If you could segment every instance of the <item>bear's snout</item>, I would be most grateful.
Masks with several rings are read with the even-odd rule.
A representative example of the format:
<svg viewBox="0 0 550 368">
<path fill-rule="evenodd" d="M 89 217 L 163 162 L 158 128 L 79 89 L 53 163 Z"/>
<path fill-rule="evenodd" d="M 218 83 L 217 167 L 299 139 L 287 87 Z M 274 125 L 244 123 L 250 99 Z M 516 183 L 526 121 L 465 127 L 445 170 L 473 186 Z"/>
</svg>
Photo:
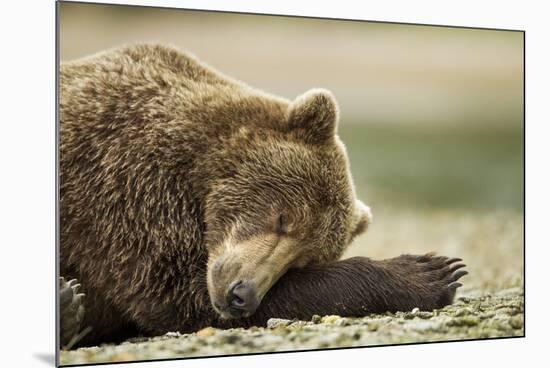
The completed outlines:
<svg viewBox="0 0 550 368">
<path fill-rule="evenodd" d="M 227 295 L 228 305 L 229 303 L 229 309 L 233 311 L 242 312 L 244 316 L 248 316 L 254 313 L 257 308 L 259 304 L 255 287 L 249 282 L 244 282 L 240 280 L 237 280 L 230 285 Z"/>
<path fill-rule="evenodd" d="M 264 296 L 275 283 L 287 270 L 295 260 L 298 248 L 296 241 L 289 237 L 285 237 L 272 233 L 265 234 L 261 233 L 245 240 L 235 241 L 231 236 L 222 243 L 223 250 L 218 248 L 216 253 L 209 256 L 207 267 L 207 280 L 208 291 L 213 308 L 224 319 L 246 318 L 255 313 Z"/>
<path fill-rule="evenodd" d="M 224 300 L 213 300 L 213 304 L 223 318 L 229 319 L 247 317 L 253 314 L 259 305 L 259 299 L 257 295 L 256 289 L 249 281 L 235 280 L 229 286 L 227 290 L 224 294 Z"/>
</svg>

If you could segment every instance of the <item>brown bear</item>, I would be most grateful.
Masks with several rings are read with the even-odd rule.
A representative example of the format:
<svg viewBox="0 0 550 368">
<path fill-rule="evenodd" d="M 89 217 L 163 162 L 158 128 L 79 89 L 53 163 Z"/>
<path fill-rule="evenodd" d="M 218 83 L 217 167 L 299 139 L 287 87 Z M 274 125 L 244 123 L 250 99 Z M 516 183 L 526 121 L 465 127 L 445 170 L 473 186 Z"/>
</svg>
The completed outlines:
<svg viewBox="0 0 550 368">
<path fill-rule="evenodd" d="M 91 332 L 78 337 L 80 346 L 119 340 L 136 335 L 156 335 L 172 331 L 189 332 L 208 326 L 225 327 L 263 325 L 269 317 L 310 319 L 313 314 L 361 316 L 371 312 L 438 308 L 452 302 L 464 265 L 456 258 L 405 255 L 380 262 L 361 257 L 337 261 L 355 236 L 366 230 L 371 220 L 369 208 L 356 199 L 345 148 L 336 134 L 338 111 L 334 97 L 326 90 L 314 89 L 291 101 L 259 91 L 228 77 L 175 48 L 158 45 L 132 45 L 60 65 L 59 96 L 60 136 L 60 276 L 61 345 L 65 345 L 80 329 L 91 326 Z"/>
</svg>

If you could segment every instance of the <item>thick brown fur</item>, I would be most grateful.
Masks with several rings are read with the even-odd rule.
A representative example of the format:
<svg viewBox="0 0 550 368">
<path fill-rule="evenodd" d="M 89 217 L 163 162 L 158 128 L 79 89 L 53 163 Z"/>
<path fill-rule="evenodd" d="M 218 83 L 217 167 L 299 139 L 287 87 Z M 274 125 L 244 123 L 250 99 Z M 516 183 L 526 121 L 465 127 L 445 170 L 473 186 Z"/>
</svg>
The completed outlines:
<svg viewBox="0 0 550 368">
<path fill-rule="evenodd" d="M 60 164 L 61 276 L 77 279 L 86 295 L 83 326 L 93 327 L 80 343 L 86 345 L 119 339 L 138 333 L 153 335 L 176 330 L 186 333 L 206 326 L 262 323 L 269 316 L 307 318 L 311 313 L 362 314 L 371 311 L 393 310 L 415 306 L 433 308 L 450 303 L 457 285 L 448 288 L 453 270 L 447 265 L 420 262 L 412 256 L 379 262 L 363 258 L 336 262 L 352 239 L 367 228 L 370 221 L 370 210 L 355 198 L 346 152 L 336 133 L 338 109 L 330 92 L 315 89 L 292 101 L 266 94 L 229 78 L 174 48 L 156 45 L 138 45 L 120 48 L 60 66 Z M 226 290 L 231 272 L 218 272 L 221 262 L 238 277 L 257 277 L 247 265 L 262 267 L 264 299 L 257 312 L 248 319 L 225 321 L 210 300 Z M 285 216 L 284 233 L 273 224 Z"/>
<path fill-rule="evenodd" d="M 456 290 L 460 285 L 457 280 L 467 273 L 460 269 L 466 266 L 457 258 L 452 259 L 431 254 L 420 256 L 404 255 L 390 259 L 378 261 L 363 257 L 355 257 L 322 265 L 292 270 L 285 274 L 266 295 L 260 307 L 252 317 L 240 320 L 218 321 L 216 326 L 225 327 L 245 327 L 255 325 L 264 326 L 268 319 L 276 316 L 280 318 L 308 320 L 314 315 L 336 315 L 354 317 L 375 313 L 402 311 L 409 311 L 416 307 L 426 310 L 432 310 L 452 303 Z"/>
</svg>

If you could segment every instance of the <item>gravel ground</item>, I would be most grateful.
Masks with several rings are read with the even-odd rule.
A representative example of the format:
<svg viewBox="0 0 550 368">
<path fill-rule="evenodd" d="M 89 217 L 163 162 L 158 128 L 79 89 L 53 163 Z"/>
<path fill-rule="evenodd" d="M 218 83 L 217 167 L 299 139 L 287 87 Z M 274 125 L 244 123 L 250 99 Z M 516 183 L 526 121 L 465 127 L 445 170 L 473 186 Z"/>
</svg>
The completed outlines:
<svg viewBox="0 0 550 368">
<path fill-rule="evenodd" d="M 343 318 L 336 316 L 316 316 L 310 321 L 292 321 L 271 319 L 268 326 L 261 328 L 222 330 L 207 328 L 192 334 L 171 333 L 149 339 L 139 338 L 117 345 L 105 345 L 61 352 L 60 360 L 62 365 L 90 363 L 222 355 L 357 346 L 369 346 L 387 344 L 473 339 L 524 335 L 523 254 L 523 215 L 512 212 L 499 212 L 477 213 L 457 211 L 422 211 L 389 210 L 375 212 L 375 224 L 366 235 L 359 238 L 343 258 L 359 255 L 380 259 L 404 253 L 420 254 L 434 250 L 443 255 L 462 257 L 470 274 L 463 279 L 464 287 L 459 289 L 454 304 L 432 312 L 414 310 L 392 314 L 370 315 L 363 318 Z"/>
<path fill-rule="evenodd" d="M 524 335 L 524 301 L 522 288 L 512 288 L 492 294 L 472 294 L 459 296 L 453 305 L 431 312 L 420 311 L 416 308 L 409 312 L 402 312 L 370 315 L 363 318 L 344 318 L 336 316 L 314 316 L 311 321 L 294 321 L 272 318 L 264 328 L 220 330 L 209 327 L 192 334 L 169 333 L 165 335 L 149 339 L 139 338 L 117 345 L 106 345 L 61 352 L 61 364 L 75 364 L 103 362 L 158 359 L 284 351 L 406 343 L 457 340 Z"/>
</svg>

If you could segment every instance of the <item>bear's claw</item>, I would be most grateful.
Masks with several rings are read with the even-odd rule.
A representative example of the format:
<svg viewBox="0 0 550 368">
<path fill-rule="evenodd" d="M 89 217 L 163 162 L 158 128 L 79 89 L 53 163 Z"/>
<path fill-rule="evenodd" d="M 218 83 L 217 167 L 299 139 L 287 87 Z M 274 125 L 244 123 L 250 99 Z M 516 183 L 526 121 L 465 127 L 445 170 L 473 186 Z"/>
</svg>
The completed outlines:
<svg viewBox="0 0 550 368">
<path fill-rule="evenodd" d="M 453 291 L 454 291 L 458 288 L 462 286 L 462 284 L 458 282 L 453 282 L 451 283 L 446 287 L 450 290 Z"/>
<path fill-rule="evenodd" d="M 457 270 L 466 266 L 465 264 L 461 263 L 460 263 L 453 264 L 452 263 L 449 269 L 449 272 L 453 272 Z"/>
<path fill-rule="evenodd" d="M 84 293 L 77 293 L 81 286 L 75 278 L 67 282 L 64 277 L 60 277 L 59 282 L 59 297 L 60 319 L 60 343 L 62 347 L 69 347 L 78 335 L 81 329 L 81 325 L 84 315 Z"/>
<path fill-rule="evenodd" d="M 448 265 L 449 265 L 453 263 L 462 261 L 462 259 L 460 258 L 452 258 L 448 259 L 445 263 Z"/>
<path fill-rule="evenodd" d="M 459 271 L 455 271 L 451 276 L 454 281 L 456 281 L 462 277 L 468 274 L 468 272 L 464 270 L 457 270 Z"/>
<path fill-rule="evenodd" d="M 415 291 L 418 295 L 419 299 L 418 303 L 424 308 L 428 310 L 437 308 L 441 308 L 452 303 L 457 289 L 463 285 L 458 280 L 469 273 L 461 268 L 466 267 L 461 258 L 440 256 L 432 252 L 422 255 L 411 255 L 405 254 L 387 261 L 395 267 L 396 271 L 405 276 L 409 283 L 408 287 Z M 417 288 L 422 285 L 420 289 Z"/>
<path fill-rule="evenodd" d="M 461 258 L 453 257 L 455 258 L 436 256 L 432 253 L 423 257 L 429 256 L 428 257 L 433 264 L 431 268 L 425 267 L 434 271 L 436 276 L 440 281 L 430 285 L 434 287 L 433 291 L 436 295 L 441 293 L 442 298 L 438 300 L 438 307 L 442 307 L 445 305 L 452 303 L 457 289 L 464 285 L 457 281 L 469 273 L 462 268 L 466 267 Z"/>
</svg>

